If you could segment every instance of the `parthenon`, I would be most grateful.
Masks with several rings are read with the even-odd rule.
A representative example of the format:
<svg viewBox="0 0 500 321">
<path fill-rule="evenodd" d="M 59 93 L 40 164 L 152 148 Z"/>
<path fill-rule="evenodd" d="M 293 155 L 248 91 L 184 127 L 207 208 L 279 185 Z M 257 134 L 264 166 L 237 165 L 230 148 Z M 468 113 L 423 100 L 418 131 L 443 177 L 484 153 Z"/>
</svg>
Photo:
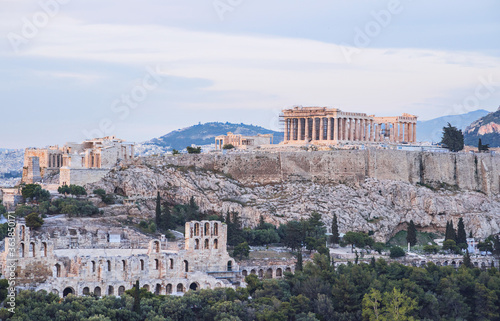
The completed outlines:
<svg viewBox="0 0 500 321">
<path fill-rule="evenodd" d="M 412 143 L 416 142 L 416 128 L 417 116 L 405 113 L 400 116 L 384 117 L 377 117 L 363 113 L 349 112 L 345 112 L 335 108 L 319 107 L 295 107 L 291 109 L 283 109 L 282 114 L 285 127 L 284 130 L 284 144 L 299 144 L 303 143 L 324 144 L 355 143 L 380 143 L 384 142 L 395 143 Z"/>
</svg>

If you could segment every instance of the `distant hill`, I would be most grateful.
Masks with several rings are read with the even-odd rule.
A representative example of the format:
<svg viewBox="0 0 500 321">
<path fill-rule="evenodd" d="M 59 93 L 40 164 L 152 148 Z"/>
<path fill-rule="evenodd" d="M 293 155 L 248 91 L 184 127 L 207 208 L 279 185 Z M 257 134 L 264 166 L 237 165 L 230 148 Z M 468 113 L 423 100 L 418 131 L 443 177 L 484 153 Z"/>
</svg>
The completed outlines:
<svg viewBox="0 0 500 321">
<path fill-rule="evenodd" d="M 426 121 L 417 121 L 417 141 L 441 142 L 442 134 L 442 128 L 446 126 L 448 122 L 453 126 L 464 131 L 466 127 L 470 125 L 471 123 L 488 114 L 490 112 L 482 109 L 463 114 L 457 115 L 452 115 L 444 116 L 433 119 Z M 477 140 L 475 144 L 477 145 Z"/>
<path fill-rule="evenodd" d="M 478 141 L 480 138 L 483 144 L 489 144 L 490 147 L 500 147 L 500 108 L 496 111 L 488 114 L 481 118 L 473 122 L 465 130 L 464 135 L 465 145 L 476 146 L 478 145 Z"/>
<path fill-rule="evenodd" d="M 271 130 L 258 126 L 243 124 L 214 122 L 195 125 L 174 131 L 165 135 L 140 144 L 136 149 L 139 154 L 155 152 L 160 152 L 174 149 L 181 150 L 192 144 L 201 145 L 215 144 L 215 137 L 219 135 L 224 135 L 230 132 L 237 134 L 247 135 L 251 136 L 259 134 L 273 134 L 273 142 L 276 144 L 283 141 L 283 133 Z"/>
</svg>

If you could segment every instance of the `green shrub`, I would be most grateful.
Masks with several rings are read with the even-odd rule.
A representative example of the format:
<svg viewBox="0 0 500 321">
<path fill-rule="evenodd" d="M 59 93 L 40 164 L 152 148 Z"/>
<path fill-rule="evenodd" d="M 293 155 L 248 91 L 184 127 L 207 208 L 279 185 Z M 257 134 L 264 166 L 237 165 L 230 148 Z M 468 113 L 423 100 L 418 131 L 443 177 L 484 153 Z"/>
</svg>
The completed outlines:
<svg viewBox="0 0 500 321">
<path fill-rule="evenodd" d="M 395 246 L 390 249 L 390 257 L 393 258 L 397 258 L 402 257 L 406 255 L 405 251 L 401 247 L 397 246 Z"/>
</svg>

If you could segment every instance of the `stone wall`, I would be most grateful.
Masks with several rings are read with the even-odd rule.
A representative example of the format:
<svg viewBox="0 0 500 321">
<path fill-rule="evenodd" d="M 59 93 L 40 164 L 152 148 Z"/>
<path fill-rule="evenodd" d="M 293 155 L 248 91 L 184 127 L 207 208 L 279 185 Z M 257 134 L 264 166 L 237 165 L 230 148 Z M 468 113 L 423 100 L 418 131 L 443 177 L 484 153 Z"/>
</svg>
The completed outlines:
<svg viewBox="0 0 500 321">
<path fill-rule="evenodd" d="M 60 169 L 60 185 L 68 184 L 82 185 L 99 181 L 102 178 L 109 172 L 109 169 L 99 169 L 95 168 L 89 169 L 86 168 L 78 169 L 64 167 Z"/>
<path fill-rule="evenodd" d="M 369 150 L 341 150 L 306 152 L 266 152 L 231 154 L 221 154 L 179 155 L 175 156 L 142 158 L 139 163 L 143 162 L 147 165 L 170 165 L 187 167 L 192 166 L 222 172 L 236 179 L 245 185 L 281 183 L 285 181 L 311 181 L 319 183 L 358 183 L 363 181 L 367 178 L 374 178 L 380 180 L 393 180 L 417 184 L 424 184 L 436 187 L 445 187 L 474 191 L 479 191 L 489 194 L 498 194 L 500 186 L 499 176 L 500 162 L 500 157 L 491 154 L 437 153 L 409 151 L 368 149 Z"/>
</svg>

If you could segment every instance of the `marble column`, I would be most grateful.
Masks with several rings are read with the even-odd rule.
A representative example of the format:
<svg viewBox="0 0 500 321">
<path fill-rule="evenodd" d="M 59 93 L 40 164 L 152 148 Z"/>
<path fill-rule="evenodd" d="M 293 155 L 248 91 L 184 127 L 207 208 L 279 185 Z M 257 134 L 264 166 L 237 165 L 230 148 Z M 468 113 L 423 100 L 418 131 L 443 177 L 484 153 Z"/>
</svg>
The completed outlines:
<svg viewBox="0 0 500 321">
<path fill-rule="evenodd" d="M 298 118 L 298 130 L 297 139 L 298 141 L 302 141 L 303 140 L 302 135 L 302 118 Z"/>
<path fill-rule="evenodd" d="M 329 141 L 333 140 L 331 139 L 332 133 L 332 119 L 333 118 L 329 117 L 327 119 L 327 140 Z"/>
<path fill-rule="evenodd" d="M 314 116 L 312 119 L 312 131 L 311 140 L 314 141 L 316 140 L 316 119 Z"/>
<path fill-rule="evenodd" d="M 285 142 L 289 140 L 289 131 L 288 133 L 289 128 L 288 123 L 289 119 L 287 118 L 285 118 L 285 123 L 284 136 L 284 140 Z"/>
<path fill-rule="evenodd" d="M 339 124 L 338 120 L 340 120 L 337 118 L 333 118 L 333 139 L 334 141 L 338 141 L 338 128 Z"/>
<path fill-rule="evenodd" d="M 343 140 L 343 133 L 344 129 L 343 118 L 338 118 L 339 129 L 338 130 L 338 139 L 339 141 Z"/>
<path fill-rule="evenodd" d="M 323 140 L 324 138 L 324 118 L 322 117 L 319 118 L 320 123 L 319 130 L 319 140 Z"/>
<path fill-rule="evenodd" d="M 398 122 L 399 131 L 399 135 L 398 142 L 402 142 L 403 140 L 403 135 L 404 133 L 403 128 L 403 124 L 402 122 Z"/>
<path fill-rule="evenodd" d="M 305 127 L 304 140 L 307 142 L 309 138 L 309 118 L 305 118 Z"/>
<path fill-rule="evenodd" d="M 413 123 L 413 142 L 417 142 L 417 138 L 416 127 L 416 123 Z"/>
</svg>

